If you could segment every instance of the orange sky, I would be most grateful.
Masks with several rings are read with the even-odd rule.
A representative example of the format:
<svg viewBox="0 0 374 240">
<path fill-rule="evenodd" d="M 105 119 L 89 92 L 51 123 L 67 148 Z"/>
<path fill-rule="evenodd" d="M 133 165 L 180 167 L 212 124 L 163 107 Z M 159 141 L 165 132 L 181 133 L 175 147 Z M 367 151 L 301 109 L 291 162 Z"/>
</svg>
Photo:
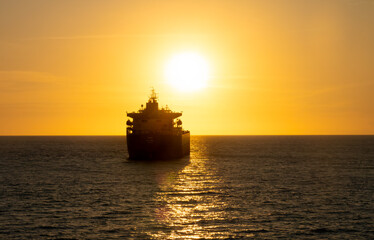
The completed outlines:
<svg viewBox="0 0 374 240">
<path fill-rule="evenodd" d="M 125 134 L 126 111 L 135 111 L 146 102 L 151 86 L 155 87 L 160 96 L 160 105 L 168 105 L 173 110 L 183 112 L 184 127 L 196 134 L 374 134 L 374 2 L 361 0 L 311 1 L 288 0 L 280 1 L 134 1 L 111 0 L 73 1 L 25 0 L 0 0 L 0 135 L 118 135 Z M 165 64 L 170 57 L 182 51 L 194 51 L 204 56 L 211 66 L 211 76 L 207 88 L 189 93 L 178 92 L 165 82 L 163 71 Z"/>
</svg>

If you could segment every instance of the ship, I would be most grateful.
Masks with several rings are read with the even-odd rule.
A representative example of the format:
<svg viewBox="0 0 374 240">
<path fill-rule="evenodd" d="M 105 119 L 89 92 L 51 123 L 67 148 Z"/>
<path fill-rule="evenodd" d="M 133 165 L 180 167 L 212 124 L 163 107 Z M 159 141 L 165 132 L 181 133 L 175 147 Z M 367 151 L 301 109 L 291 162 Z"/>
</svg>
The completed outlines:
<svg viewBox="0 0 374 240">
<path fill-rule="evenodd" d="M 127 113 L 127 117 L 132 118 L 127 120 L 126 124 L 127 124 L 126 136 L 129 159 L 136 160 L 175 159 L 190 155 L 190 131 L 182 129 L 182 122 L 180 119 L 182 112 L 177 112 L 171 111 L 167 105 L 165 107 L 159 108 L 158 97 L 153 88 L 151 94 L 145 108 L 141 104 L 141 108 L 136 112 Z"/>
</svg>

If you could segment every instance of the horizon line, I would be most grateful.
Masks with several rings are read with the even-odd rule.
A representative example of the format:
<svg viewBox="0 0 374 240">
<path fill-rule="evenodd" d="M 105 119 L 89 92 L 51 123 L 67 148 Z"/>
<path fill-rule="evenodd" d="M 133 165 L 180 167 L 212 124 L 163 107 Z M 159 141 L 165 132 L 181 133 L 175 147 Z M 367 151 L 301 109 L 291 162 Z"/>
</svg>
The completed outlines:
<svg viewBox="0 0 374 240">
<path fill-rule="evenodd" d="M 190 136 L 374 136 L 374 134 L 194 134 Z M 102 134 L 98 135 L 77 135 L 73 134 L 75 135 L 50 134 L 52 135 L 47 134 L 45 135 L 0 135 L 0 137 L 74 137 L 74 136 L 78 137 L 82 136 L 83 137 L 100 137 L 98 136 L 107 137 L 116 136 L 120 137 L 121 136 L 126 137 L 126 135 L 114 134 L 110 134 L 106 135 Z"/>
</svg>

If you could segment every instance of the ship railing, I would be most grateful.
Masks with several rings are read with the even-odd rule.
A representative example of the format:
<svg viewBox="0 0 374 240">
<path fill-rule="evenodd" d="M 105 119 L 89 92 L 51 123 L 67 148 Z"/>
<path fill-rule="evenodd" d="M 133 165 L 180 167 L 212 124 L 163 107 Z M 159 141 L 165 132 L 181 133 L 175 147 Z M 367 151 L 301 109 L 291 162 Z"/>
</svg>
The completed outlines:
<svg viewBox="0 0 374 240">
<path fill-rule="evenodd" d="M 150 133 L 157 134 L 167 134 L 178 135 L 187 133 L 190 131 L 185 131 L 181 129 L 172 128 L 168 130 L 163 129 L 157 130 L 134 130 L 133 128 L 129 127 L 127 129 L 127 135 L 136 134 L 152 134 Z"/>
</svg>

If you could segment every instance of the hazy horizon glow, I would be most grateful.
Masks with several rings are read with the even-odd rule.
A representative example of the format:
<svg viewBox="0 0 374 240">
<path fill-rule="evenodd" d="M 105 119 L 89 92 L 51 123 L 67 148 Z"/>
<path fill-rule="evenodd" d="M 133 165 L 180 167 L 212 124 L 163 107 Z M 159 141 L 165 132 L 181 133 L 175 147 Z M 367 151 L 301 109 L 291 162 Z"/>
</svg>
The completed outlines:
<svg viewBox="0 0 374 240">
<path fill-rule="evenodd" d="M 151 86 L 156 88 L 161 106 L 168 105 L 173 111 L 183 111 L 182 119 L 185 127 L 194 135 L 243 135 L 374 134 L 374 1 L 326 0 L 307 1 L 290 0 L 280 1 L 125 1 L 116 0 L 100 1 L 51 1 L 41 0 L 27 1 L 0 0 L 0 135 L 125 135 L 126 111 L 135 111 L 146 102 Z M 197 64 L 192 72 L 188 70 L 189 79 L 209 75 L 209 81 L 198 81 L 190 86 L 192 91 L 178 91 L 188 87 L 182 77 L 175 77 L 169 83 L 165 76 L 165 67 L 174 55 L 194 52 L 202 57 L 208 66 L 206 71 L 202 64 Z M 173 72 L 181 66 L 189 66 L 187 57 L 180 61 L 174 61 L 171 76 L 187 76 L 183 71 Z"/>
</svg>

